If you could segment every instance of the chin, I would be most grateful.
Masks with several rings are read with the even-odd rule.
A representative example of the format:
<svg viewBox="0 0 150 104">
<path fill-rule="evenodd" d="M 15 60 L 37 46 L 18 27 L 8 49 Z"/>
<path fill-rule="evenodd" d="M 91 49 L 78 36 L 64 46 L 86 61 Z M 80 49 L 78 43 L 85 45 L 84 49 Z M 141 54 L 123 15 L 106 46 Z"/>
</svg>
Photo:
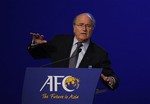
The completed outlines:
<svg viewBox="0 0 150 104">
<path fill-rule="evenodd" d="M 87 35 L 83 35 L 83 34 L 79 36 L 78 39 L 82 42 L 88 40 L 88 39 Z"/>
<path fill-rule="evenodd" d="M 83 38 L 79 40 L 81 40 L 81 42 L 84 42 L 88 40 L 87 38 Z"/>
</svg>

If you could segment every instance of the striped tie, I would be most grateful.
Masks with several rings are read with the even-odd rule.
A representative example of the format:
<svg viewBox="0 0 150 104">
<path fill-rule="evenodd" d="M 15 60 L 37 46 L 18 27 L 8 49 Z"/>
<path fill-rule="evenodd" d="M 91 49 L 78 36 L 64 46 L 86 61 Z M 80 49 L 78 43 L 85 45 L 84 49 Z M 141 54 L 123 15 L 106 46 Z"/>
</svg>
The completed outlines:
<svg viewBox="0 0 150 104">
<path fill-rule="evenodd" d="M 77 46 L 76 50 L 75 50 L 70 58 L 69 63 L 69 68 L 75 68 L 77 63 L 78 56 L 81 51 L 80 46 L 81 48 L 82 44 L 83 43 L 79 42 L 75 44 L 77 44 Z"/>
</svg>

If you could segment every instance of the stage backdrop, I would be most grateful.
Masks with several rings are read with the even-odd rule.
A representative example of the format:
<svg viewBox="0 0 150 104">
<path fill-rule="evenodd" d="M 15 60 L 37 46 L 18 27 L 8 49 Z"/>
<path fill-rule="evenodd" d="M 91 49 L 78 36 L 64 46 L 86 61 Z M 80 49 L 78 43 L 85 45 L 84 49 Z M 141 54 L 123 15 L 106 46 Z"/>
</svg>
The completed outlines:
<svg viewBox="0 0 150 104">
<path fill-rule="evenodd" d="M 108 91 L 95 96 L 95 104 L 99 104 L 99 102 L 106 104 L 146 104 L 150 103 L 150 83 L 149 79 L 150 69 L 150 10 L 150 4 L 149 0 L 83 0 L 6 0 L 1 3 L 1 17 L 0 21 L 1 27 L 1 42 L 0 75 L 0 83 L 1 81 L 0 90 L 0 102 L 4 104 L 21 104 L 22 90 L 25 72 L 26 67 L 37 67 L 49 62 L 47 59 L 35 60 L 28 54 L 27 49 L 28 44 L 31 42 L 31 35 L 28 34 L 31 32 L 36 32 L 44 35 L 46 39 L 50 39 L 56 34 L 72 34 L 72 22 L 75 16 L 80 13 L 88 12 L 94 15 L 96 20 L 96 27 L 94 31 L 92 39 L 98 44 L 103 47 L 108 51 L 110 58 L 112 62 L 112 66 L 114 70 L 120 79 L 120 84 L 119 88 L 115 91 Z"/>
</svg>

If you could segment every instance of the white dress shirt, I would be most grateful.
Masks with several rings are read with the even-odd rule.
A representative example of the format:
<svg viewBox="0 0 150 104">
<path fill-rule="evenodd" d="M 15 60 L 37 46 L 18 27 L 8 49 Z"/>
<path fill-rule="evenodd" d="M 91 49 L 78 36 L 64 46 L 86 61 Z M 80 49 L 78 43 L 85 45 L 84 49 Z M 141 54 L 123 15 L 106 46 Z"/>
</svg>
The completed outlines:
<svg viewBox="0 0 150 104">
<path fill-rule="evenodd" d="M 86 52 L 90 42 L 90 40 L 85 41 L 87 42 L 82 43 L 83 46 L 80 48 L 82 49 L 80 53 L 79 54 L 76 66 L 76 68 L 78 68 L 80 63 L 81 63 L 82 58 L 83 60 L 84 55 Z M 77 44 L 76 44 L 78 41 L 75 36 L 74 39 L 71 51 L 70 56 L 72 55 L 75 50 L 77 46 Z"/>
</svg>

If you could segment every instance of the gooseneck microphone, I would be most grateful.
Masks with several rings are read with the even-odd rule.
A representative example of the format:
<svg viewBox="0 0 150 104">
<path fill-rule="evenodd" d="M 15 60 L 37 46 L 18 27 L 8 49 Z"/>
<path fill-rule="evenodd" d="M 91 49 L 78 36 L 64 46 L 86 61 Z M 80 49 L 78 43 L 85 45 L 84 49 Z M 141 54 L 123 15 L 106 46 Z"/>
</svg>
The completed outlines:
<svg viewBox="0 0 150 104">
<path fill-rule="evenodd" d="M 49 65 L 51 65 L 62 62 L 68 60 L 69 60 L 74 57 L 78 55 L 82 50 L 81 48 L 80 48 L 77 53 L 77 54 L 74 55 L 70 57 L 65 58 L 55 61 L 54 62 L 45 64 L 40 66 L 41 67 L 45 67 Z"/>
</svg>

